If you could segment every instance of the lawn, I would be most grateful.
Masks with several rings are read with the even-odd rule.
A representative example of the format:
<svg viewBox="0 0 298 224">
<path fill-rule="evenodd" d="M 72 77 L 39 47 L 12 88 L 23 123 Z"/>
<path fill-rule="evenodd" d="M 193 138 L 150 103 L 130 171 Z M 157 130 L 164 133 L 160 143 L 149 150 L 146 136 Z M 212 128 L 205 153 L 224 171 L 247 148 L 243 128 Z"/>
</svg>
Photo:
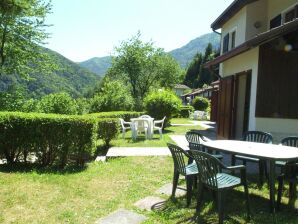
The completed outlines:
<svg viewBox="0 0 298 224">
<path fill-rule="evenodd" d="M 29 167 L 16 167 L 12 168 L 0 165 L 0 181 L 1 185 L 0 198 L 0 223 L 94 223 L 98 218 L 103 217 L 120 208 L 128 209 L 145 215 L 149 218 L 144 224 L 167 223 L 190 223 L 195 213 L 195 197 L 189 209 L 185 207 L 186 203 L 185 197 L 181 197 L 172 202 L 168 196 L 158 195 L 155 191 L 163 185 L 171 182 L 172 178 L 172 157 L 129 157 L 125 158 L 110 159 L 107 163 L 91 162 L 84 170 L 70 169 L 59 171 Z M 255 184 L 250 183 L 249 187 L 253 216 L 250 223 L 273 223 L 273 218 L 268 211 L 268 190 L 266 185 L 260 191 Z M 245 212 L 244 197 L 241 187 L 234 191 L 230 191 L 226 197 L 226 209 L 228 217 L 225 223 L 231 224 L 238 223 L 245 223 Z M 206 192 L 202 209 L 197 223 L 217 223 L 216 207 L 212 201 L 212 194 Z M 166 199 L 166 203 L 158 210 L 150 212 L 142 211 L 134 207 L 133 203 L 147 196 L 158 196 Z M 290 224 L 298 223 L 297 211 L 298 205 L 296 201 L 296 209 L 283 208 L 283 211 L 276 215 L 277 223 Z"/>
<path fill-rule="evenodd" d="M 167 147 L 166 142 L 174 143 L 169 136 L 172 135 L 177 135 L 179 134 L 184 135 L 188 130 L 193 129 L 200 129 L 198 130 L 204 129 L 200 126 L 198 125 L 194 125 L 192 126 L 171 126 L 166 128 L 163 132 L 163 137 L 161 140 L 157 131 L 154 132 L 154 135 L 152 139 L 148 140 L 146 140 L 144 135 L 142 135 L 135 141 L 132 140 L 131 135 L 131 131 L 126 132 L 125 139 L 122 138 L 122 133 L 120 134 L 119 135 L 117 139 L 113 140 L 112 139 L 111 146 L 136 147 Z M 176 124 L 187 124 L 187 120 L 189 124 L 191 124 L 190 120 L 185 118 L 175 118 L 171 120 L 171 123 Z"/>
</svg>

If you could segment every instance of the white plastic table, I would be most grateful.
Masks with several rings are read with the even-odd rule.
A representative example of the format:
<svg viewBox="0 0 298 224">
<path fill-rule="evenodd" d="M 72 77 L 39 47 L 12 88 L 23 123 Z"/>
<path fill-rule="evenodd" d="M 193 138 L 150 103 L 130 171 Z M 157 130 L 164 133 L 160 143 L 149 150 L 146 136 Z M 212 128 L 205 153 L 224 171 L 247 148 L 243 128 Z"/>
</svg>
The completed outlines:
<svg viewBox="0 0 298 224">
<path fill-rule="evenodd" d="M 154 123 L 153 125 L 154 118 L 132 118 L 130 119 L 132 123 L 131 130 L 132 128 L 132 134 L 134 131 L 134 129 L 136 125 L 136 122 L 141 121 L 146 121 L 148 123 L 147 136 L 148 139 L 152 139 L 153 135 L 153 129 Z M 137 136 L 132 136 L 135 137 Z"/>
<path fill-rule="evenodd" d="M 212 149 L 232 154 L 236 154 L 241 155 L 263 159 L 269 161 L 270 166 L 269 169 L 269 177 L 270 199 L 270 209 L 273 214 L 276 210 L 275 203 L 275 184 L 274 186 L 275 180 L 275 165 L 276 161 L 283 161 L 298 160 L 298 148 L 280 145 L 260 143 L 250 142 L 245 141 L 227 140 L 216 140 L 214 141 L 202 142 L 202 145 L 212 148 Z"/>
</svg>

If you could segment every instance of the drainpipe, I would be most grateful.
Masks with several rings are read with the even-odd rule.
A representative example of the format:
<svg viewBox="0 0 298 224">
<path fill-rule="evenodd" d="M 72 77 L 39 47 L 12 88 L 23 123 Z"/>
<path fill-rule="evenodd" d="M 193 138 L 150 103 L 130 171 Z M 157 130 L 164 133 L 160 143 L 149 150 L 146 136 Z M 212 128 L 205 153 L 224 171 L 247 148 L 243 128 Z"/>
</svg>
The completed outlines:
<svg viewBox="0 0 298 224">
<path fill-rule="evenodd" d="M 220 79 L 222 79 L 222 78 L 218 73 L 217 75 L 211 67 L 210 66 L 209 70 L 212 74 Z M 217 34 L 220 35 L 221 35 L 221 33 L 212 28 L 212 31 Z M 220 50 L 221 48 L 221 43 L 220 45 Z"/>
</svg>

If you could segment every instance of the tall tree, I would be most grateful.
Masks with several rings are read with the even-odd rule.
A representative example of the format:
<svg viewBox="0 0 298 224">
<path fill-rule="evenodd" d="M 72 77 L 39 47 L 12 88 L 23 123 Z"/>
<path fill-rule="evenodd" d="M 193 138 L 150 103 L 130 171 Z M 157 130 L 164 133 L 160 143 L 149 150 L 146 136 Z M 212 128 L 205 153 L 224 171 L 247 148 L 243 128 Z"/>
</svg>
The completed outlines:
<svg viewBox="0 0 298 224">
<path fill-rule="evenodd" d="M 47 67 L 40 66 L 36 66 L 40 64 L 48 64 L 48 59 L 44 51 L 40 46 L 47 39 L 49 35 L 45 30 L 46 27 L 45 20 L 46 15 L 50 12 L 51 8 L 50 0 L 1 0 L 0 3 L 0 75 L 5 74 L 16 74 L 26 76 L 37 67 L 44 68 L 44 72 Z"/>
<path fill-rule="evenodd" d="M 113 79 L 120 79 L 126 83 L 130 87 L 131 93 L 136 103 L 136 109 L 142 109 L 142 101 L 151 88 L 164 87 L 171 87 L 178 82 L 183 72 L 177 62 L 163 51 L 161 48 L 154 47 L 152 42 L 142 42 L 140 39 L 140 32 L 137 35 L 126 41 L 123 41 L 120 46 L 115 48 L 116 55 L 113 57 L 112 67 L 108 70 L 107 75 Z"/>
</svg>

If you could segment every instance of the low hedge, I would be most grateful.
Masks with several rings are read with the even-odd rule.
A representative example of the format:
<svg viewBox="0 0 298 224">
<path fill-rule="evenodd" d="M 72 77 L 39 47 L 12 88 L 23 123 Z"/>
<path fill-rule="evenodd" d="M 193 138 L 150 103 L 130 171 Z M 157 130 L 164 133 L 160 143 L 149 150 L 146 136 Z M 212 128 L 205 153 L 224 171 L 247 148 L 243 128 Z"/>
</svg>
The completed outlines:
<svg viewBox="0 0 298 224">
<path fill-rule="evenodd" d="M 190 117 L 189 116 L 189 111 L 192 111 L 190 112 L 194 111 L 194 108 L 191 106 L 181 106 L 180 109 L 179 113 L 179 117 L 186 118 Z"/>
<path fill-rule="evenodd" d="M 125 120 L 125 121 L 129 121 L 131 118 L 135 118 L 140 116 L 144 114 L 144 112 L 138 112 L 132 111 L 134 112 L 128 111 L 114 111 L 112 112 L 108 112 L 92 113 L 88 115 L 94 116 L 98 118 L 121 118 Z"/>
<path fill-rule="evenodd" d="M 28 154 L 33 154 L 37 158 L 36 162 L 44 166 L 58 165 L 63 167 L 67 164 L 72 163 L 82 166 L 88 158 L 93 157 L 96 147 L 96 141 L 98 137 L 102 138 L 107 144 L 111 138 L 115 136 L 118 129 L 118 123 L 117 119 L 101 119 L 91 116 L 74 116 L 51 114 L 25 113 L 14 112 L 0 112 L 0 156 L 6 158 L 8 163 L 14 163 L 22 160 L 26 161 Z"/>
</svg>

